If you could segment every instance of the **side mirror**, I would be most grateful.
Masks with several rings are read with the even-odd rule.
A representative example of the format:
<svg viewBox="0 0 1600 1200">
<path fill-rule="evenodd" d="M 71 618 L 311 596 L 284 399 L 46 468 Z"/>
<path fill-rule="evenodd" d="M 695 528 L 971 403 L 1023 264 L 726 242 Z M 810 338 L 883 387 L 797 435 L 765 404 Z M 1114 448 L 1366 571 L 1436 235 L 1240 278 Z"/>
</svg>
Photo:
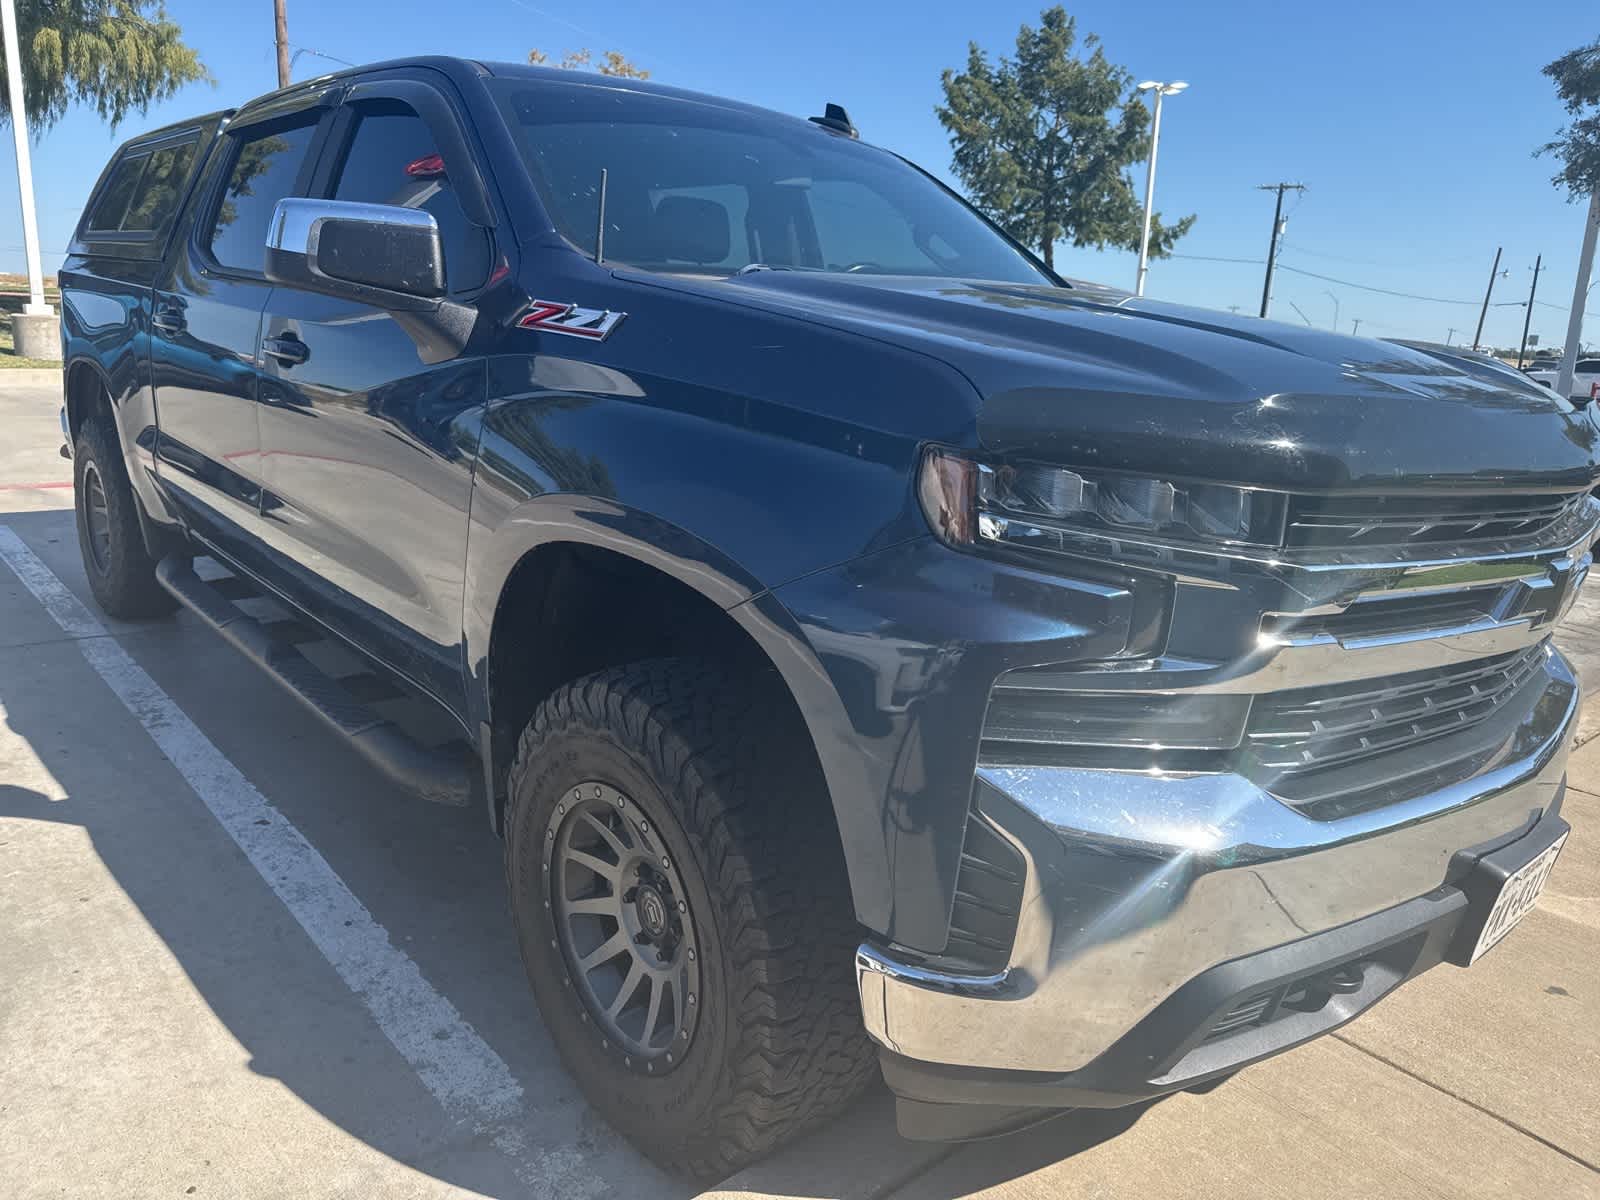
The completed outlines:
<svg viewBox="0 0 1600 1200">
<path fill-rule="evenodd" d="M 340 297 L 395 311 L 427 311 L 437 309 L 446 291 L 444 255 L 437 223 L 431 213 L 397 206 L 289 197 L 277 202 L 267 236 L 265 274 L 271 282 Z"/>
</svg>

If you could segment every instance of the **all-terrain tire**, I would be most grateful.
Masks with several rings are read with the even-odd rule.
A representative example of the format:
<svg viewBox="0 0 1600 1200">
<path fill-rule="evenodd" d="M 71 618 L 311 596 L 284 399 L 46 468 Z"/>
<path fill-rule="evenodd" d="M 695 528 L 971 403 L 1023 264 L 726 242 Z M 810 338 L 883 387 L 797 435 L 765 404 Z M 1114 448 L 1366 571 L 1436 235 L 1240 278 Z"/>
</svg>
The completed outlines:
<svg viewBox="0 0 1600 1200">
<path fill-rule="evenodd" d="M 155 578 L 155 562 L 147 551 L 132 488 L 109 415 L 94 411 L 83 421 L 74 449 L 75 508 L 79 543 L 90 588 L 99 606 L 112 617 L 133 619 L 166 615 L 176 609 L 176 601 L 160 587 Z"/>
<path fill-rule="evenodd" d="M 853 975 L 853 949 L 859 938 L 837 835 L 810 748 L 778 725 L 754 684 L 698 659 L 660 659 L 607 670 L 562 687 L 541 705 L 522 734 L 509 782 L 505 859 L 514 920 L 530 982 L 564 1062 L 591 1104 L 660 1165 L 703 1179 L 722 1177 L 845 1106 L 875 1076 L 875 1057 L 863 1030 Z M 570 946 L 559 942 L 545 843 L 555 837 L 556 811 L 572 805 L 577 784 L 601 781 L 635 820 L 652 821 L 664 855 L 670 855 L 694 925 L 701 996 L 692 1040 L 671 1065 L 659 1059 L 645 1072 L 604 1037 L 574 980 Z"/>
</svg>

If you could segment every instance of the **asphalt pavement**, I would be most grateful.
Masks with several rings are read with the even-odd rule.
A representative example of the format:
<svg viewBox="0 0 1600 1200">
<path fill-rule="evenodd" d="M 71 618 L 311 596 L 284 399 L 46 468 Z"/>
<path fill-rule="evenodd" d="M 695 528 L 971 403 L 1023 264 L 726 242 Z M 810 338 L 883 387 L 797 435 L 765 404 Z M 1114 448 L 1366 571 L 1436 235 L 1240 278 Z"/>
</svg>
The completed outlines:
<svg viewBox="0 0 1600 1200">
<path fill-rule="evenodd" d="M 580 1100 L 531 1002 L 506 915 L 498 844 L 477 812 L 440 808 L 400 795 L 302 708 L 191 617 L 126 624 L 102 616 L 87 597 L 71 513 L 70 465 L 57 456 L 59 386 L 49 375 L 0 371 L 0 1188 L 4 1197 L 687 1197 L 694 1190 L 645 1163 Z M 1576 753 L 1566 812 L 1575 828 L 1538 911 L 1471 971 L 1438 968 L 1335 1035 L 1248 1070 L 1213 1091 L 1117 1112 L 1068 1114 L 1013 1137 L 959 1147 L 915 1145 L 897 1138 L 888 1096 L 877 1090 L 831 1126 L 704 1194 L 712 1196 L 936 1200 L 963 1196 L 1600 1197 L 1600 834 L 1600 739 Z M 1600 684 L 1600 592 L 1590 592 L 1558 635 L 1590 684 Z M 1600 704 L 1588 705 L 1579 740 L 1600 732 Z"/>
</svg>

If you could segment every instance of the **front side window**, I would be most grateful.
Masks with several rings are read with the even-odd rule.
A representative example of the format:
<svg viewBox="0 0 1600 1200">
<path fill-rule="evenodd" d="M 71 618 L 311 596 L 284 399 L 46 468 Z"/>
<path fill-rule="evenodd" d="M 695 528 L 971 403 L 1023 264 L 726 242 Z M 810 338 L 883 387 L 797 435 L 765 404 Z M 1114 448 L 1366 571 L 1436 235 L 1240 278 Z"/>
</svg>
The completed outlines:
<svg viewBox="0 0 1600 1200">
<path fill-rule="evenodd" d="M 264 269 L 267 236 L 276 201 L 292 195 L 316 127 L 314 122 L 271 132 L 249 132 L 239 135 L 233 163 L 221 196 L 208 244 L 212 256 L 223 266 L 259 273 Z"/>
<path fill-rule="evenodd" d="M 1054 281 L 960 200 L 898 157 L 806 122 L 740 109 L 597 86 L 550 85 L 504 77 L 489 81 L 535 185 L 559 229 L 573 243 L 592 254 L 595 246 L 601 169 L 607 171 L 605 257 L 653 270 L 726 275 L 756 265 L 780 269 L 961 278 L 1037 284 Z"/>
<path fill-rule="evenodd" d="M 340 170 L 333 199 L 413 208 L 431 213 L 439 227 L 448 281 L 454 291 L 480 285 L 488 274 L 490 249 L 486 231 L 470 222 L 449 180 L 450 164 L 443 159 L 425 122 L 408 107 L 398 104 L 362 111 Z"/>
</svg>

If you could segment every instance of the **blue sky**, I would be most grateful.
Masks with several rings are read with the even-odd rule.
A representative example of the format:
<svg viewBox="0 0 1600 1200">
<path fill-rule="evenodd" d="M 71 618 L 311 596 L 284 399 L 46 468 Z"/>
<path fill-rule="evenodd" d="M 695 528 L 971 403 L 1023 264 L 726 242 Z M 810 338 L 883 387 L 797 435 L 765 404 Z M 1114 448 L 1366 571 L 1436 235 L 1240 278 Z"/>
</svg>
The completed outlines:
<svg viewBox="0 0 1600 1200">
<path fill-rule="evenodd" d="M 1600 33 L 1595 0 L 1543 0 L 1527 7 L 1477 0 L 1314 4 L 1096 1 L 1069 5 L 1082 33 L 1098 33 L 1109 57 L 1142 77 L 1189 80 L 1192 88 L 1165 107 L 1156 207 L 1170 216 L 1194 211 L 1199 220 L 1178 251 L 1195 257 L 1152 264 L 1149 295 L 1254 313 L 1258 302 L 1273 199 L 1255 184 L 1302 180 L 1310 190 L 1288 201 L 1289 220 L 1272 314 L 1330 326 L 1337 296 L 1341 330 L 1360 317 L 1362 334 L 1469 340 L 1496 245 L 1506 248 L 1496 302 L 1525 299 L 1536 253 L 1545 257 L 1532 329 L 1547 343 L 1564 337 L 1583 212 L 1548 184 L 1554 165 L 1529 155 L 1563 120 L 1542 64 Z M 934 115 L 941 68 L 964 64 L 968 40 L 1007 53 L 1023 20 L 1036 24 L 1040 3 L 877 3 L 617 0 L 599 7 L 538 0 L 287 0 L 291 43 L 357 62 L 424 52 L 520 60 L 528 49 L 621 49 L 658 79 L 806 116 L 831 99 L 845 104 L 864 136 L 949 177 L 949 144 Z M 47 271 L 55 269 L 90 185 L 119 139 L 202 110 L 237 104 L 275 86 L 270 0 L 168 0 L 169 11 L 210 67 L 217 86 L 195 85 L 112 134 L 89 111 L 74 112 L 35 144 L 35 178 Z M 1131 288 L 1136 264 L 1132 252 L 1060 249 L 1056 265 L 1066 273 Z M 0 151 L 0 270 L 22 269 L 10 136 Z M 1491 308 L 1484 340 L 1513 345 L 1521 333 L 1522 306 Z M 337 66 L 306 53 L 296 63 L 296 80 Z M 1595 288 L 1585 335 L 1600 346 L 1600 288 Z M 1469 303 L 1437 303 L 1385 295 L 1356 285 Z"/>
</svg>

